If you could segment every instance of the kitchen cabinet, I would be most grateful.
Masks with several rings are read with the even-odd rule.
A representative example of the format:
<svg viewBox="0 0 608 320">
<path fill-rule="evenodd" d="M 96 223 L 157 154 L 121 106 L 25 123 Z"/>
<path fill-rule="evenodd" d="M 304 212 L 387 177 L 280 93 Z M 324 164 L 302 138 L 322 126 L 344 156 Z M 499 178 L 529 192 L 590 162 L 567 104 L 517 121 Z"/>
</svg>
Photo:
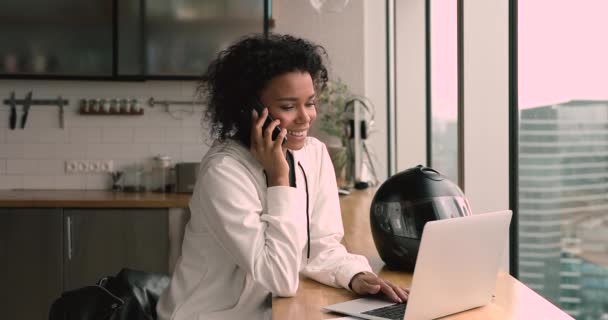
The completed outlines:
<svg viewBox="0 0 608 320">
<path fill-rule="evenodd" d="M 201 75 L 211 59 L 220 51 L 239 38 L 247 34 L 267 32 L 270 0 L 59 0 L 50 2 L 46 0 L 3 0 L 0 5 L 0 65 L 0 78 L 134 80 L 157 79 L 195 79 Z"/>
<path fill-rule="evenodd" d="M 98 209 L 94 208 L 80 209 L 71 208 L 59 209 L 0 208 L 0 270 L 3 280 L 3 290 L 0 290 L 0 307 L 3 319 L 47 319 L 50 304 L 65 291 L 95 284 L 97 280 L 108 275 L 114 275 L 124 267 L 145 271 L 168 272 L 168 209 Z"/>
<path fill-rule="evenodd" d="M 2 0 L 0 6 L 0 74 L 4 76 L 81 76 L 108 77 L 112 75 L 113 51 L 113 1 L 95 0 L 97 1 L 65 0 L 52 1 L 42 0 Z"/>
<path fill-rule="evenodd" d="M 244 35 L 264 32 L 265 15 L 264 0 L 184 0 L 180 1 L 151 1 L 146 4 L 146 29 L 145 50 L 147 65 L 145 69 L 148 77 L 154 77 L 175 75 L 192 76 L 200 76 L 208 64 L 219 52 Z"/>
<path fill-rule="evenodd" d="M 0 276 L 2 280 L 2 288 L 0 292 L 0 311 L 2 319 L 48 319 L 48 309 L 50 305 L 62 291 L 62 256 L 63 252 L 62 231 L 63 227 L 61 209 L 8 209 L 0 208 Z"/>
<path fill-rule="evenodd" d="M 69 290 L 93 284 L 103 276 L 116 274 L 120 269 L 125 267 L 138 270 L 167 273 L 168 267 L 168 242 L 167 209 L 64 209 L 64 220 L 66 229 L 64 263 L 64 289 Z"/>
</svg>

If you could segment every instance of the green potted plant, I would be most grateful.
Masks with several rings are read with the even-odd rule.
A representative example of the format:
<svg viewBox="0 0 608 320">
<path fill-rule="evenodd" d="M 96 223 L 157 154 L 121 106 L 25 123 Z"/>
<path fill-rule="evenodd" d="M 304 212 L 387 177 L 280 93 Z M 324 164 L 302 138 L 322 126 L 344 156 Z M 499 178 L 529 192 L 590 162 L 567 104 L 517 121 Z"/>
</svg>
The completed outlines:
<svg viewBox="0 0 608 320">
<path fill-rule="evenodd" d="M 348 104 L 352 102 L 353 96 L 348 87 L 341 79 L 327 81 L 327 87 L 321 93 L 318 98 L 319 110 L 320 129 L 325 133 L 336 140 L 340 141 L 340 145 L 329 145 L 328 149 L 335 171 L 339 188 L 347 188 L 350 183 L 349 174 L 350 155 L 348 145 L 349 139 L 347 127 L 348 122 L 352 117 L 352 110 L 347 108 Z"/>
</svg>

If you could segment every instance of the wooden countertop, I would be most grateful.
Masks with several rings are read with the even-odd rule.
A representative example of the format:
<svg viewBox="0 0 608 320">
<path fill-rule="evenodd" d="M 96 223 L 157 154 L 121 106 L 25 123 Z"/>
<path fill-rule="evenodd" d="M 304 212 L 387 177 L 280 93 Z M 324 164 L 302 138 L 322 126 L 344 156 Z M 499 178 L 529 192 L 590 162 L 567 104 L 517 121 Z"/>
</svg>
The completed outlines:
<svg viewBox="0 0 608 320">
<path fill-rule="evenodd" d="M 9 208 L 187 208 L 191 195 L 190 194 L 139 192 L 120 192 L 89 190 L 0 190 L 0 207 Z"/>
<path fill-rule="evenodd" d="M 446 317 L 440 319 L 460 320 L 505 319 L 513 320 L 546 319 L 558 320 L 573 318 L 540 296 L 507 273 L 499 273 L 497 280 L 496 296 L 493 302 L 488 305 Z M 375 272 L 387 280 L 405 287 L 409 287 L 411 282 L 411 274 L 386 269 L 383 262 L 378 255 L 372 238 L 369 223 L 369 210 L 373 196 L 374 190 L 353 191 L 350 195 L 341 198 L 342 215 L 345 232 L 343 242 L 348 251 L 366 256 Z M 321 312 L 321 308 L 328 305 L 357 298 L 356 295 L 344 289 L 339 289 L 327 286 L 301 276 L 299 287 L 296 296 L 291 298 L 274 298 L 272 302 L 272 311 L 273 319 L 307 320 L 328 319 L 344 316 L 342 315 Z"/>
</svg>

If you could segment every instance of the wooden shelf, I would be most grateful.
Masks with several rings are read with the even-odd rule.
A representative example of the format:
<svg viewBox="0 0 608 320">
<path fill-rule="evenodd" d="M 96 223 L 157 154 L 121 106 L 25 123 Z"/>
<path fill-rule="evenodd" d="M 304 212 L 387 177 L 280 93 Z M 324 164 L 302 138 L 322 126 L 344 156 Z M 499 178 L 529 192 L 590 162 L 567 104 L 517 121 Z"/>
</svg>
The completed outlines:
<svg viewBox="0 0 608 320">
<path fill-rule="evenodd" d="M 138 111 L 120 111 L 116 110 L 116 111 L 112 110 L 108 111 L 93 111 L 85 110 L 82 106 L 79 110 L 79 114 L 84 115 L 116 115 L 135 116 L 144 115 L 144 110 L 143 108 Z"/>
</svg>

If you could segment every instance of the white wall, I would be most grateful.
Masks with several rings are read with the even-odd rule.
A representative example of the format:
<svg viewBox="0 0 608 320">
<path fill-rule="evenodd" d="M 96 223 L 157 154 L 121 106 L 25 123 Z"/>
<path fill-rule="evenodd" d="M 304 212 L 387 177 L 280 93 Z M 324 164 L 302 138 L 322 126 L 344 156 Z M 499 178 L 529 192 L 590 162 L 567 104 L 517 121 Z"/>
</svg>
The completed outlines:
<svg viewBox="0 0 608 320">
<path fill-rule="evenodd" d="M 339 77 L 347 83 L 352 91 L 359 94 L 364 93 L 365 86 L 364 59 L 365 44 L 364 37 L 364 10 L 363 0 L 351 0 L 342 12 L 327 12 L 317 13 L 307 0 L 273 0 L 273 17 L 275 21 L 275 28 L 271 31 L 279 33 L 286 33 L 313 41 L 326 48 L 330 61 L 330 78 L 335 79 Z"/>
<path fill-rule="evenodd" d="M 365 89 L 363 94 L 372 101 L 375 107 L 375 127 L 376 131 L 369 139 L 369 145 L 374 149 L 379 163 L 376 171 L 381 182 L 386 179 L 388 170 L 387 165 L 388 142 L 387 135 L 387 77 L 386 26 L 386 5 L 385 1 L 364 1 L 364 33 L 365 37 L 364 54 L 364 73 Z"/>
<path fill-rule="evenodd" d="M 509 103 L 508 88 L 508 0 L 498 1 L 464 1 L 464 156 L 464 191 L 471 204 L 474 213 L 481 213 L 509 209 L 509 149 L 508 112 Z M 508 271 L 508 247 L 506 247 L 503 262 L 503 268 Z"/>
<path fill-rule="evenodd" d="M 161 107 L 148 108 L 145 102 L 148 98 L 189 100 L 194 96 L 195 82 L 175 81 L 121 82 L 67 81 L 0 80 L 0 98 L 7 99 L 11 91 L 15 91 L 16 97 L 21 100 L 29 90 L 33 91 L 33 99 L 49 98 L 53 99 L 60 95 L 71 102 L 65 109 L 65 129 L 59 129 L 59 112 L 56 106 L 33 106 L 30 110 L 26 129 L 9 130 L 9 108 L 5 105 L 0 106 L 0 189 L 107 189 L 112 184 L 108 174 L 96 174 L 78 175 L 65 173 L 65 160 L 114 160 L 114 168 L 120 170 L 126 166 L 148 161 L 154 156 L 161 153 L 171 156 L 174 162 L 183 161 L 199 161 L 208 148 L 202 138 L 207 135 L 201 128 L 201 109 L 181 120 L 175 120 Z M 100 98 L 137 98 L 145 109 L 144 116 L 93 116 L 79 115 L 77 111 L 79 99 Z"/>
<path fill-rule="evenodd" d="M 342 12 L 316 12 L 307 0 L 273 0 L 273 17 L 275 21 L 273 32 L 290 34 L 310 40 L 324 47 L 328 51 L 331 79 L 341 78 L 355 94 L 367 97 L 374 104 L 376 111 L 375 132 L 369 139 L 369 144 L 374 150 L 379 161 L 379 166 L 376 170 L 381 181 L 386 178 L 386 159 L 387 155 L 386 120 L 386 42 L 385 1 L 375 1 L 351 0 Z M 325 135 L 316 127 L 313 134 L 329 144 L 336 143 Z"/>
<path fill-rule="evenodd" d="M 509 103 L 508 88 L 508 0 L 499 1 L 465 1 L 464 12 L 464 139 L 464 188 L 475 213 L 507 209 L 509 205 L 509 149 L 508 114 Z"/>
<path fill-rule="evenodd" d="M 425 32 L 425 0 L 409 0 L 407 1 L 396 1 L 395 5 L 396 17 L 395 61 L 396 65 L 396 152 L 396 172 L 421 164 L 426 166 L 426 74 L 425 65 L 426 61 Z"/>
</svg>

